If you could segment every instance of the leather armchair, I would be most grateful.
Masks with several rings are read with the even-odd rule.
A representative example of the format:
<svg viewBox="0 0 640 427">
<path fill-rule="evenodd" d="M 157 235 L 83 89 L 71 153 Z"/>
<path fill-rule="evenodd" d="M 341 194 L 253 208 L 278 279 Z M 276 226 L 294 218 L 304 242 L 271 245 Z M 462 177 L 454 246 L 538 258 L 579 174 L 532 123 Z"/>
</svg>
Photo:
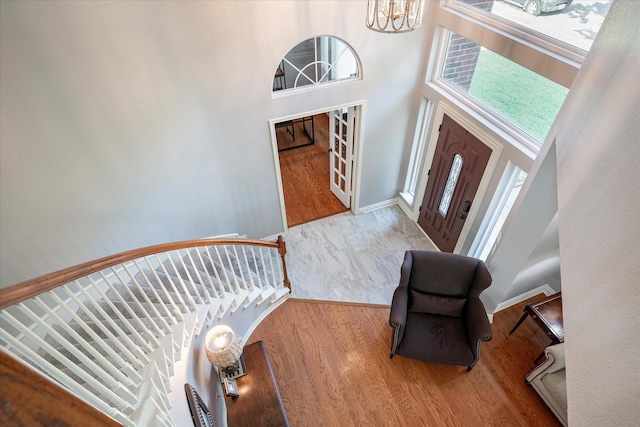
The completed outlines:
<svg viewBox="0 0 640 427">
<path fill-rule="evenodd" d="M 401 268 L 400 284 L 393 294 L 389 323 L 393 330 L 390 358 L 397 354 L 410 358 L 431 362 L 467 366 L 467 372 L 479 361 L 481 341 L 489 341 L 492 337 L 492 331 L 483 305 L 479 298 L 480 293 L 491 285 L 492 278 L 483 261 L 477 259 L 454 254 L 425 251 L 407 251 Z"/>
</svg>

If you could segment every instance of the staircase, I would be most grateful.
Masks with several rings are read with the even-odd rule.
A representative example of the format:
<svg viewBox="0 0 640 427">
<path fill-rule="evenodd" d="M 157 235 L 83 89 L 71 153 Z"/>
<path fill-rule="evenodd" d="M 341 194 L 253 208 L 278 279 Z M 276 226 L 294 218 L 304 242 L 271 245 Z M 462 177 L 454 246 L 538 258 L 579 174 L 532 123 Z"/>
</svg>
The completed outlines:
<svg viewBox="0 0 640 427">
<path fill-rule="evenodd" d="M 160 245 L 127 252 L 80 265 L 0 290 L 0 349 L 53 380 L 79 398 L 125 426 L 175 426 L 184 423 L 180 414 L 185 414 L 184 381 L 207 383 L 198 373 L 211 367 L 196 366 L 203 358 L 201 332 L 216 323 L 227 323 L 246 339 L 262 318 L 286 300 L 290 292 L 284 259 L 286 248 L 281 237 L 276 243 L 243 239 L 208 239 Z"/>
</svg>

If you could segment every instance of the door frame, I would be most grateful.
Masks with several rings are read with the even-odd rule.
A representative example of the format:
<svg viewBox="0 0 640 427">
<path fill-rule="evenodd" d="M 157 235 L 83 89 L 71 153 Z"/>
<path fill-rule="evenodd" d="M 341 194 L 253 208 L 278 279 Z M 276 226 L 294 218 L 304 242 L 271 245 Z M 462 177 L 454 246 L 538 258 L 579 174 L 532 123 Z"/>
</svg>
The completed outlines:
<svg viewBox="0 0 640 427">
<path fill-rule="evenodd" d="M 469 234 L 471 228 L 476 221 L 477 217 L 481 212 L 479 210 L 486 196 L 492 196 L 487 194 L 489 184 L 495 173 L 504 147 L 498 139 L 461 111 L 450 105 L 445 101 L 441 101 L 437 104 L 433 118 L 427 146 L 425 152 L 420 181 L 415 193 L 420 198 L 415 200 L 411 218 L 417 224 L 429 177 L 428 172 L 432 165 L 434 158 L 438 139 L 440 134 L 439 128 L 445 114 L 471 133 L 492 150 L 490 157 L 484 172 L 469 212 L 454 249 L 453 253 L 459 253 Z"/>
<path fill-rule="evenodd" d="M 364 133 L 364 120 L 366 108 L 366 101 L 362 100 L 353 102 L 340 104 L 280 117 L 269 120 L 273 157 L 276 175 L 281 212 L 282 228 L 284 234 L 288 233 L 288 224 L 287 222 L 282 179 L 277 142 L 277 138 L 275 128 L 275 124 L 280 122 L 313 115 L 327 113 L 335 110 L 344 108 L 355 107 L 358 111 L 356 119 L 354 133 L 353 160 L 351 181 L 351 201 L 349 210 L 356 215 L 360 205 L 359 200 L 361 176 L 361 162 L 364 143 L 363 137 Z"/>
</svg>

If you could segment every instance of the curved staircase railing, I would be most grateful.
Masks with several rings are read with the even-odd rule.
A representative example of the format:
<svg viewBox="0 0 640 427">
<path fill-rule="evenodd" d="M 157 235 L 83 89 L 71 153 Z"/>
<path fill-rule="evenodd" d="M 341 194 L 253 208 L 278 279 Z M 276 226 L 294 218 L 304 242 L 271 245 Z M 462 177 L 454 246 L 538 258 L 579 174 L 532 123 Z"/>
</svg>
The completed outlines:
<svg viewBox="0 0 640 427">
<path fill-rule="evenodd" d="M 117 254 L 52 273 L 0 290 L 0 350 L 58 383 L 79 398 L 123 425 L 175 426 L 168 397 L 175 369 L 181 362 L 183 350 L 188 349 L 203 327 L 215 322 L 230 320 L 238 311 L 253 310 L 251 316 L 257 321 L 287 299 L 290 291 L 285 262 L 286 244 L 280 236 L 277 242 L 242 239 L 205 239 L 158 245 Z"/>
</svg>

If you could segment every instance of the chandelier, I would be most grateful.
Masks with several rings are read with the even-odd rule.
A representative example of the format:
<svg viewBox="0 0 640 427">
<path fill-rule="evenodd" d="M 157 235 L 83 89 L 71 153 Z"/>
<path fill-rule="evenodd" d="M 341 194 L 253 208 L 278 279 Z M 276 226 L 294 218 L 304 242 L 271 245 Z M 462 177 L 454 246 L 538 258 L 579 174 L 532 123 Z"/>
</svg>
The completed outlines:
<svg viewBox="0 0 640 427">
<path fill-rule="evenodd" d="M 424 0 L 368 0 L 367 18 L 366 23 L 367 27 L 375 31 L 389 33 L 401 33 L 411 31 L 415 28 L 420 27 L 422 22 L 422 15 Z"/>
</svg>

